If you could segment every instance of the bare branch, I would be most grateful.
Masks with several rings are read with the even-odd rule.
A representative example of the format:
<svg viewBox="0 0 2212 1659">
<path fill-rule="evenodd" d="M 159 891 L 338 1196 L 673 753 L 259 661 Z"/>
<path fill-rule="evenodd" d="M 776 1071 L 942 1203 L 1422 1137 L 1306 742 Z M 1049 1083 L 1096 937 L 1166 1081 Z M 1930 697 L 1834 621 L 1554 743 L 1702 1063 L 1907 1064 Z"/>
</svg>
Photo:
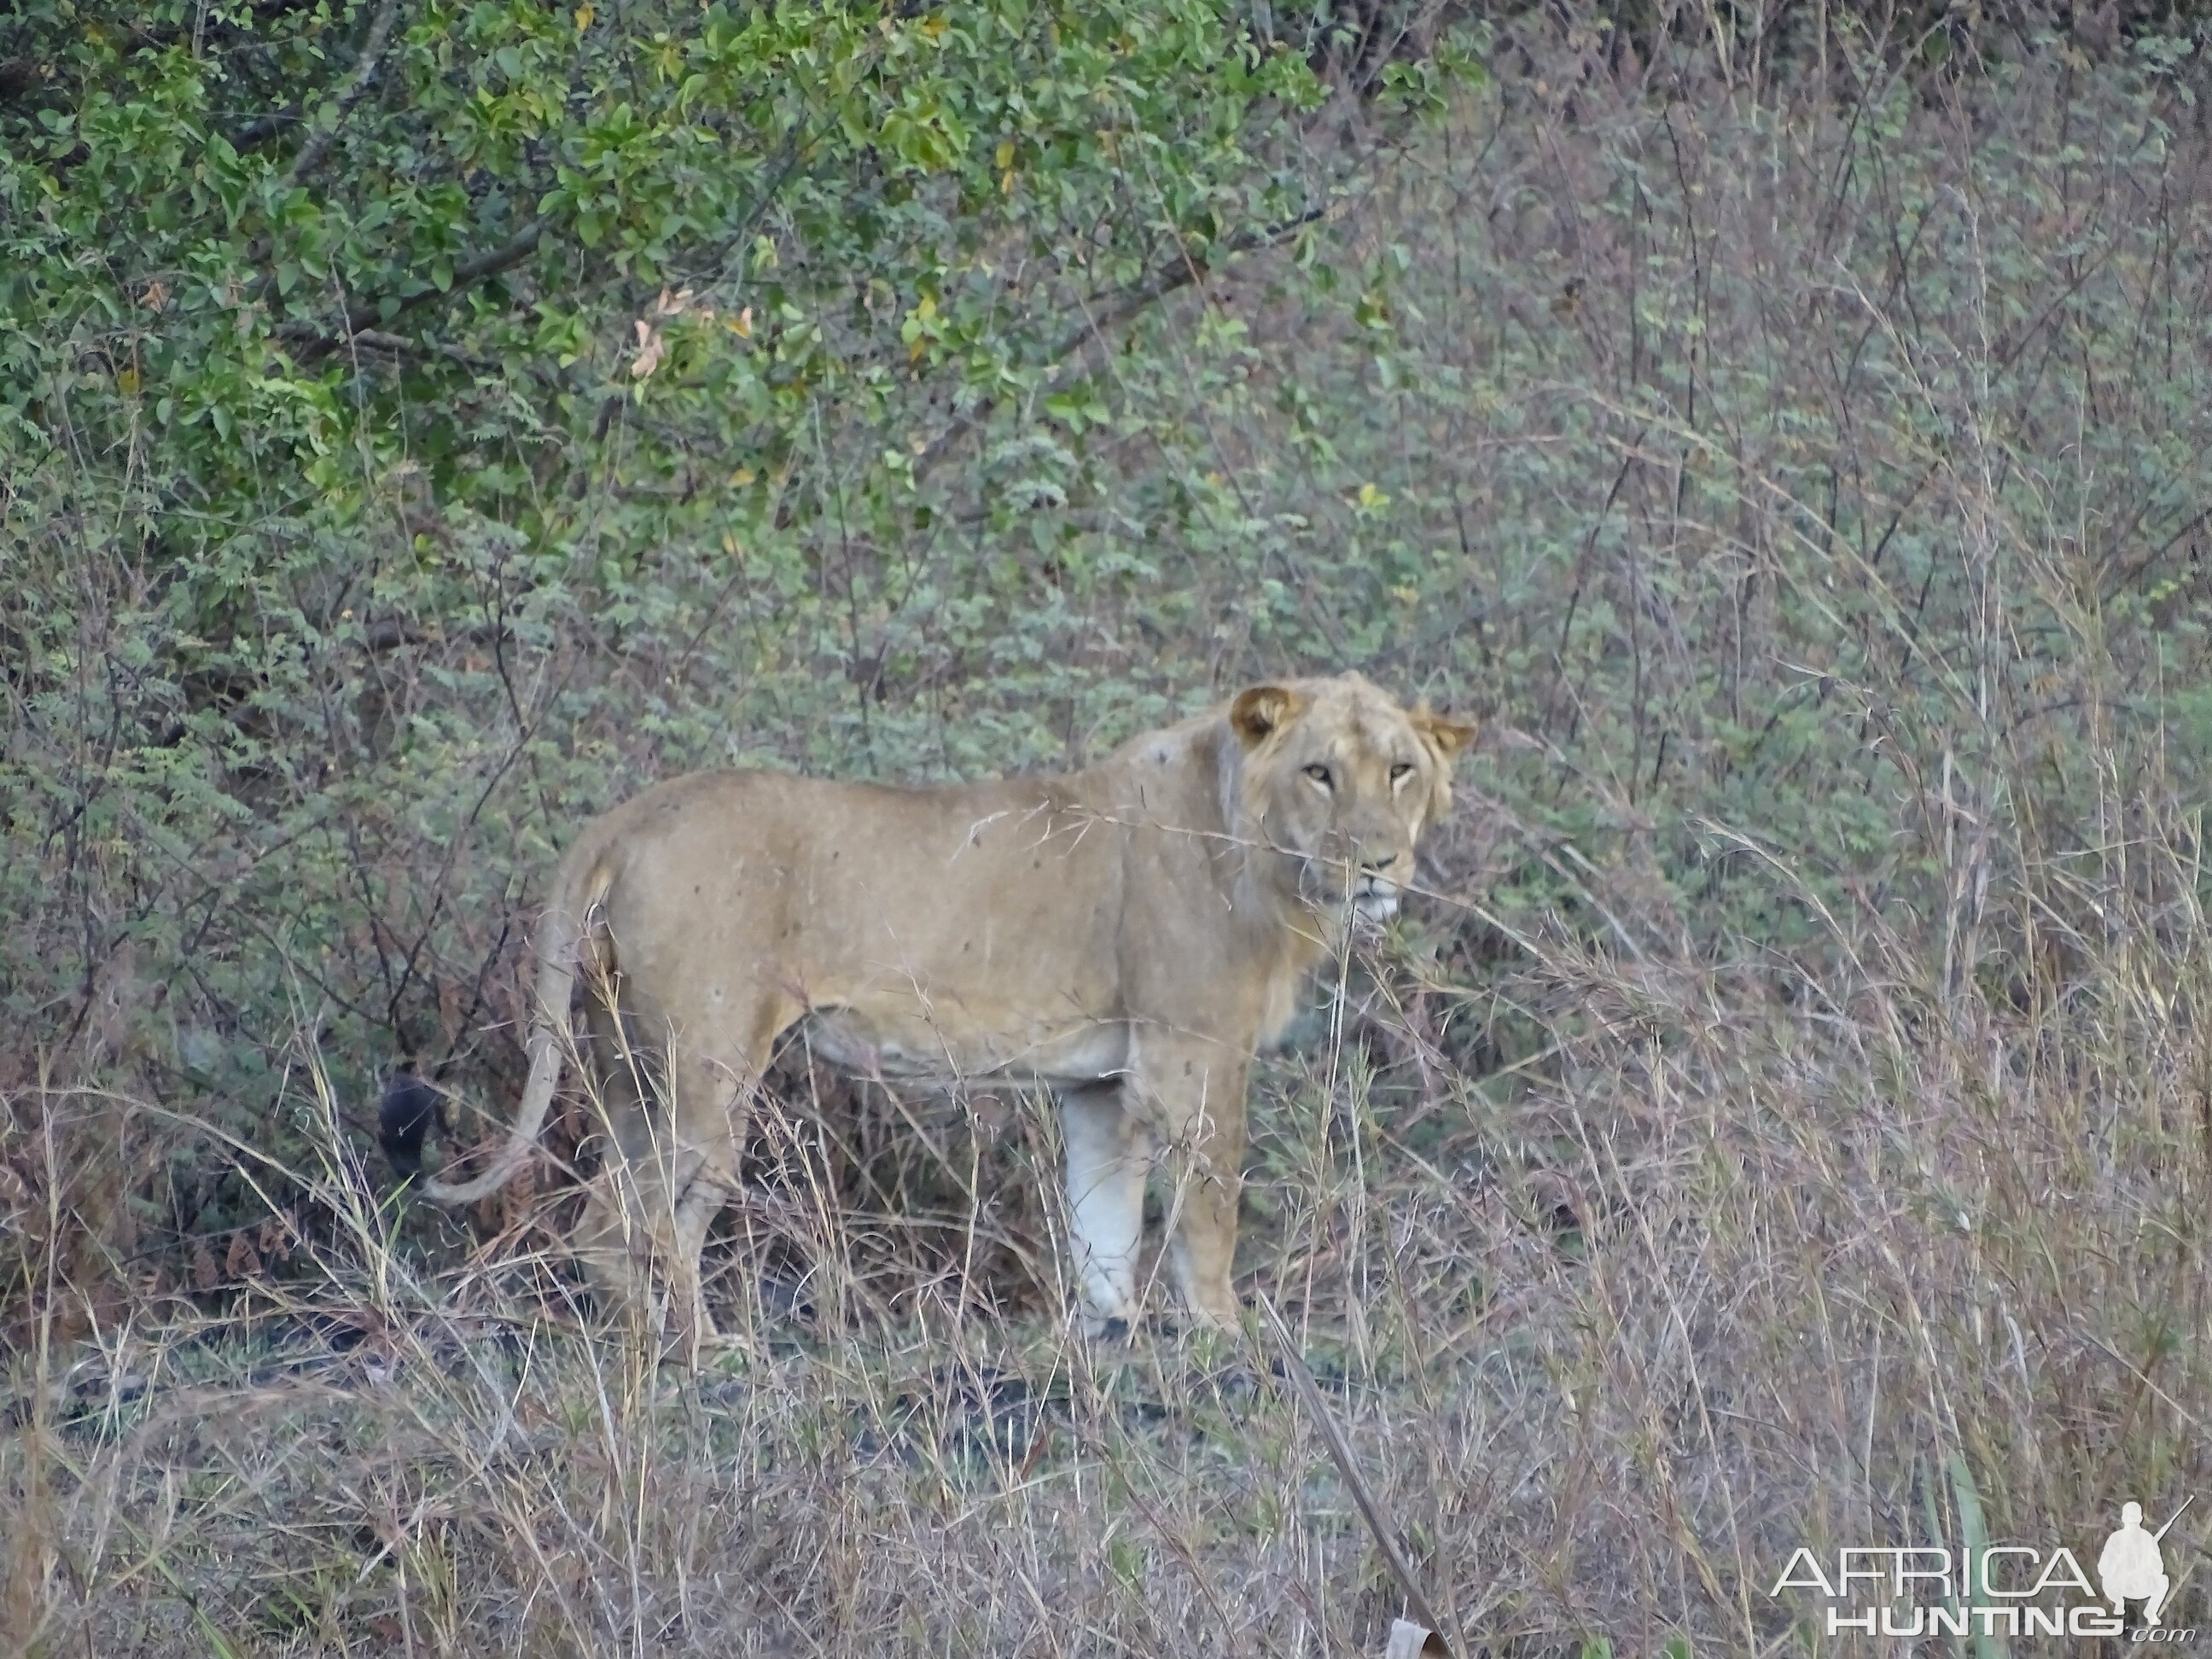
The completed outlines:
<svg viewBox="0 0 2212 1659">
<path fill-rule="evenodd" d="M 447 343 L 415 339 L 382 331 L 364 329 L 356 331 L 349 337 L 354 344 L 396 356 L 447 359 L 475 370 L 489 372 L 496 368 L 498 365 L 491 360 Z"/>
<path fill-rule="evenodd" d="M 283 325 L 277 331 L 281 337 L 298 342 L 297 354 L 302 362 L 311 362 L 356 341 L 386 349 L 435 353 L 475 367 L 491 367 L 487 362 L 454 348 L 410 341 L 372 327 L 381 317 L 381 302 L 350 307 L 337 331 L 323 335 L 304 322 Z M 428 289 L 400 300 L 398 309 L 402 314 L 434 299 L 446 297 L 518 264 L 537 248 L 550 222 L 550 216 L 541 215 L 529 222 L 507 244 L 454 268 L 450 284 L 444 289 Z"/>
<path fill-rule="evenodd" d="M 1331 215 L 1334 208 L 1317 205 L 1280 222 L 1231 240 L 1214 250 L 1212 259 L 1188 255 L 1164 266 L 1114 295 L 1109 304 L 1088 314 L 1048 354 L 1054 365 L 1042 384 L 1047 390 L 1066 380 L 1091 343 L 1103 342 L 1107 335 L 1167 295 L 1205 279 L 1214 262 L 1278 245 L 1304 227 Z M 916 480 L 927 477 L 959 438 L 981 428 L 1001 399 L 984 399 L 970 411 L 957 417 L 917 456 L 914 471 Z"/>
<path fill-rule="evenodd" d="M 344 120 L 374 77 L 393 28 L 398 10 L 398 0 L 385 0 L 373 21 L 353 73 L 338 94 L 336 111 L 330 121 L 313 131 L 281 181 L 280 190 L 288 191 L 296 185 L 322 162 Z"/>
</svg>

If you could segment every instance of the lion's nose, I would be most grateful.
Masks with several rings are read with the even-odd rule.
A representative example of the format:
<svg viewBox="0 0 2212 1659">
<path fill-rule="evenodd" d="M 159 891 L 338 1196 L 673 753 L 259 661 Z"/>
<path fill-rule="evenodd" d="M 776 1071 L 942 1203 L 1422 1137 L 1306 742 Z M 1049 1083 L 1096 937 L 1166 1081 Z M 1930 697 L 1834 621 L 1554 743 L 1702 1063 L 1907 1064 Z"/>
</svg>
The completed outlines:
<svg viewBox="0 0 2212 1659">
<path fill-rule="evenodd" d="M 1395 852 L 1384 853 L 1362 853 L 1358 866 L 1363 875 L 1373 876 L 1385 874 L 1398 863 L 1398 854 Z"/>
</svg>

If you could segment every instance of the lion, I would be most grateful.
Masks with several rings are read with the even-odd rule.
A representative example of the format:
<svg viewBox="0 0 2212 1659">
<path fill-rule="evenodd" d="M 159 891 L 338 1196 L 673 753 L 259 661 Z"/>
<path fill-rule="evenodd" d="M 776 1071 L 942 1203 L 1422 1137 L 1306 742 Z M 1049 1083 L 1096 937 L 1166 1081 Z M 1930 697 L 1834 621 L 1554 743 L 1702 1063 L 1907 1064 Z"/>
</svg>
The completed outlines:
<svg viewBox="0 0 2212 1659">
<path fill-rule="evenodd" d="M 541 927 L 527 1085 L 511 1132 L 476 1179 L 429 1181 L 430 1199 L 459 1206 L 493 1193 L 525 1165 L 546 1118 L 570 1038 L 570 998 L 580 972 L 608 1114 L 606 1149 L 572 1240 L 602 1300 L 695 1340 L 713 1332 L 701 1292 L 700 1257 L 710 1222 L 738 1188 L 743 1104 L 781 1040 L 796 1032 L 832 1065 L 898 1085 L 1042 1085 L 1059 1103 L 1074 1282 L 1088 1330 L 1135 1317 L 1146 1174 L 1164 1152 L 1177 1153 L 1166 1254 L 1179 1299 L 1196 1323 L 1229 1325 L 1240 1316 L 1232 1282 L 1249 1065 L 1292 1020 L 1304 977 L 1355 925 L 1389 917 L 1413 877 L 1416 842 L 1449 807 L 1451 764 L 1475 728 L 1421 707 L 1407 709 L 1357 673 L 1255 685 L 1204 714 L 1131 740 L 1087 770 L 944 787 L 902 787 L 757 772 L 703 772 L 666 781 L 598 817 L 563 859 Z M 417 1157 L 426 1117 L 419 1079 L 407 1082 L 384 1126 L 396 1168 Z"/>
</svg>

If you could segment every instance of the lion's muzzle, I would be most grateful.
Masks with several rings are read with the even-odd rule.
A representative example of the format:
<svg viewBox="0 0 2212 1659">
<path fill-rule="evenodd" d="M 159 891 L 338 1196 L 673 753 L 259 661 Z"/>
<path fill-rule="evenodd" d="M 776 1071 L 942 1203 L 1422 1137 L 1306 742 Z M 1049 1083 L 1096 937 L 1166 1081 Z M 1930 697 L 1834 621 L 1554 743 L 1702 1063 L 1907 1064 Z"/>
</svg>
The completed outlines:
<svg viewBox="0 0 2212 1659">
<path fill-rule="evenodd" d="M 1364 921 L 1382 921 L 1395 915 L 1400 904 L 1401 890 L 1397 883 L 1386 877 L 1366 875 L 1360 878 L 1355 889 L 1352 900 L 1355 913 Z"/>
<path fill-rule="evenodd" d="M 1401 876 L 1410 872 L 1411 857 L 1401 852 L 1386 857 L 1363 859 L 1352 886 L 1351 901 L 1356 914 L 1363 921 L 1379 922 L 1394 915 L 1399 907 L 1403 889 Z"/>
</svg>

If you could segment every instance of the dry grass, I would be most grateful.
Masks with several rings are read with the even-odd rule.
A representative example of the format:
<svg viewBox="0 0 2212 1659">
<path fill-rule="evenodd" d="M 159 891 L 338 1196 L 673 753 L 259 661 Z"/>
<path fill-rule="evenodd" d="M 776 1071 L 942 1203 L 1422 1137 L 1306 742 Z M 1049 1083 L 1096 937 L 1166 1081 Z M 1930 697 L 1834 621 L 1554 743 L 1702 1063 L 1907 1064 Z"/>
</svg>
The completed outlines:
<svg viewBox="0 0 2212 1659">
<path fill-rule="evenodd" d="M 1469 398 L 1471 426 L 1407 427 L 1413 469 L 1542 525 L 1516 459 L 1587 442 L 1619 477 L 1561 481 L 1623 520 L 1528 581 L 1553 652 L 1510 638 L 1512 585 L 1501 574 L 1464 625 L 1500 640 L 1490 686 L 1509 730 L 1468 790 L 1419 920 L 1376 957 L 1346 964 L 1299 1044 L 1256 1087 L 1241 1288 L 1285 1314 L 1441 1618 L 1492 1655 L 1824 1651 L 1807 1606 L 1766 1593 L 1798 1545 L 1955 1544 L 1980 1531 L 2090 1557 L 2124 1497 L 2160 1516 L 2212 1486 L 2212 1334 L 2203 1217 L 2212 1176 L 2212 1051 L 2194 1027 L 2208 986 L 2197 773 L 2169 762 L 2160 641 L 2202 609 L 2191 542 L 2164 527 L 2195 509 L 2197 450 L 2145 462 L 2182 506 L 2124 518 L 2142 480 L 2066 474 L 2097 425 L 2153 431 L 2176 371 L 2082 325 L 2081 428 L 1983 396 L 2042 328 L 2014 325 L 2005 284 L 2155 289 L 2202 264 L 2207 144 L 2200 132 L 2159 138 L 2155 211 L 2133 161 L 2060 192 L 2028 140 L 2069 118 L 2076 89 L 2054 70 L 1994 112 L 1892 101 L 1907 137 L 1929 131 L 1936 161 L 1847 194 L 1852 110 L 1817 103 L 1788 119 L 1727 100 L 1694 127 L 1589 40 L 1545 46 L 1527 87 L 1449 134 L 1517 286 L 1462 289 L 1433 328 L 1473 385 L 1484 362 L 1553 367 L 1512 407 Z M 361 1165 L 304 1021 L 284 1093 L 319 1164 L 265 1170 L 251 1147 L 228 1154 L 272 1194 L 267 1224 L 204 1243 L 187 1278 L 156 1279 L 132 1243 L 130 1194 L 187 1133 L 95 1022 L 67 1069 L 9 1081 L 0 1191 L 13 1282 L 0 1438 L 0 1644 L 56 1655 L 169 1653 L 1378 1653 L 1401 1597 L 1255 1316 L 1240 1340 L 1147 1328 L 1125 1346 L 1069 1334 L 1050 1130 L 1031 1102 L 905 1103 L 786 1079 L 716 1260 L 726 1346 L 696 1374 L 597 1334 L 550 1248 L 571 1195 L 548 1190 L 426 1249 Z M 1778 775 L 1802 807 L 1830 764 L 1875 851 L 1845 857 L 1762 799 L 1724 819 L 1676 771 L 1726 775 L 1778 683 L 1835 690 L 1830 745 Z M 1974 272 L 1945 288 L 1899 245 L 1894 283 L 1851 291 L 1850 263 L 1946 191 L 1975 195 L 1974 247 L 2055 246 L 2079 232 L 2121 251 L 2072 275 Z M 1355 227 L 1385 244 L 1393 211 L 1425 270 L 1449 270 L 1455 223 L 1409 163 L 1406 198 Z M 2168 1540 L 2178 1621 L 2203 1622 L 2203 1532 Z M 1539 867 L 1563 898 L 1551 913 L 1493 912 L 1504 879 Z M 1537 815 L 1567 795 L 1596 803 L 1611 839 L 1585 846 Z M 1687 915 L 1683 893 L 1724 869 L 1726 926 Z M 1826 338 L 1887 342 L 1881 374 L 1826 352 Z M 1638 174 L 1635 211 L 1574 218 Z M 1785 410 L 1720 434 L 1710 408 Z"/>
<path fill-rule="evenodd" d="M 1462 1000 L 1385 963 L 1335 1033 L 1263 1085 L 1244 1285 L 1284 1306 L 1432 1595 L 1483 1651 L 1553 1652 L 1607 1635 L 1623 1650 L 1764 1652 L 1800 1642 L 1765 1589 L 1795 1545 L 1957 1539 L 1960 1480 L 1970 1479 L 1992 1534 L 2090 1545 L 2123 1491 L 2169 1510 L 2207 1477 L 2202 1185 L 2211 1163 L 2203 1045 L 2176 1013 L 2202 992 L 2192 873 L 2151 824 L 2103 898 L 2118 940 L 2061 981 L 2031 974 L 2006 1006 L 1936 992 L 1941 963 L 1860 918 L 1827 979 L 1681 959 L 1648 939 L 1626 961 L 1542 939 L 1503 987 L 1554 1033 L 1545 1066 L 1479 1079 L 1407 1046 Z M 674 1643 L 726 1652 L 1376 1652 L 1400 1601 L 1315 1431 L 1273 1370 L 1256 1322 L 1244 1344 L 1142 1331 L 1128 1346 L 1082 1345 L 1035 1285 L 1012 1314 L 978 1305 L 929 1249 L 908 1248 L 903 1291 L 882 1294 L 900 1218 L 830 1202 L 775 1238 L 776 1259 L 800 1273 L 797 1312 L 759 1294 L 768 1227 L 741 1228 L 722 1280 L 731 1345 L 696 1376 L 658 1369 L 562 1312 L 550 1270 L 503 1234 L 441 1281 L 418 1281 L 366 1181 L 336 1147 L 324 1170 L 294 1172 L 343 1224 L 214 1316 L 132 1305 L 80 1346 L 15 1350 L 4 1608 L 12 1636 L 50 1652 L 611 1652 Z M 58 1145 L 82 1097 L 50 1096 Z M 961 1115 L 937 1106 L 933 1127 L 957 1145 Z"/>
</svg>

